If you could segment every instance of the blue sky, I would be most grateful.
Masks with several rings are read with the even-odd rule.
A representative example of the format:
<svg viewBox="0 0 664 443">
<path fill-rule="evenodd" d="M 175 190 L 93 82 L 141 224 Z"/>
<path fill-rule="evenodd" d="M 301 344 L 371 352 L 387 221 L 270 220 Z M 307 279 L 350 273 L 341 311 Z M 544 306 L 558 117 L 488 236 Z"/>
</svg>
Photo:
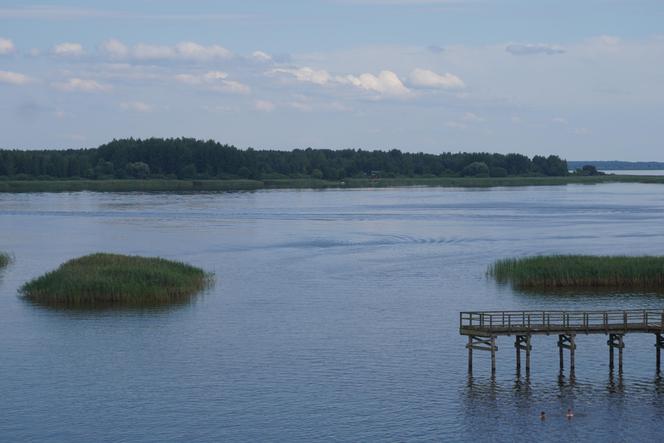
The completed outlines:
<svg viewBox="0 0 664 443">
<path fill-rule="evenodd" d="M 119 137 L 182 136 L 213 139 L 243 147 L 288 149 L 297 147 L 398 149 L 429 152 L 460 151 L 522 152 L 530 155 L 556 153 L 570 159 L 664 160 L 662 123 L 664 119 L 664 5 L 661 1 L 617 0 L 557 1 L 487 0 L 356 0 L 278 1 L 137 0 L 106 2 L 0 1 L 0 148 L 91 147 Z"/>
</svg>

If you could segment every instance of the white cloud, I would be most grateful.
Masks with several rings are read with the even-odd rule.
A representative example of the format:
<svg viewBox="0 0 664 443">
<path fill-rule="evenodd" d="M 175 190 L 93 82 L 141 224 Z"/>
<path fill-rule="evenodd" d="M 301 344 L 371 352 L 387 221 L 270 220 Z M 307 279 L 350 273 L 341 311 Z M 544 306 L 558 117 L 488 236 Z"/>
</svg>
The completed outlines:
<svg viewBox="0 0 664 443">
<path fill-rule="evenodd" d="M 272 56 L 269 54 L 265 52 L 261 51 L 254 51 L 251 55 L 252 58 L 257 61 L 262 62 L 268 62 L 272 61 Z"/>
<path fill-rule="evenodd" d="M 370 73 L 364 73 L 358 76 L 348 75 L 341 77 L 337 77 L 337 81 L 341 83 L 351 84 L 359 88 L 369 91 L 376 92 L 383 95 L 396 96 L 408 96 L 411 92 L 403 83 L 395 73 L 387 70 L 383 70 L 377 76 Z"/>
<path fill-rule="evenodd" d="M 4 38 L 0 38 L 0 55 L 10 54 L 11 53 L 15 51 L 15 47 L 12 41 L 12 40 Z"/>
<path fill-rule="evenodd" d="M 264 100 L 258 100 L 253 103 L 255 104 L 254 105 L 255 109 L 260 111 L 267 112 L 271 112 L 276 108 L 275 104 L 270 101 Z"/>
<path fill-rule="evenodd" d="M 174 49 L 168 46 L 160 45 L 152 45 L 140 43 L 133 47 L 132 52 L 132 56 L 137 59 L 142 60 L 148 60 L 171 59 L 175 57 L 176 53 Z"/>
<path fill-rule="evenodd" d="M 179 74 L 175 76 L 175 79 L 180 82 L 190 85 L 199 86 L 204 86 L 209 89 L 224 92 L 240 94 L 245 94 L 250 92 L 250 87 L 238 81 L 227 79 L 228 75 L 226 72 L 220 71 L 210 71 L 204 74 Z"/>
<path fill-rule="evenodd" d="M 462 123 L 455 121 L 448 121 L 444 124 L 448 127 L 454 129 L 465 129 L 466 127 L 466 125 Z"/>
<path fill-rule="evenodd" d="M 564 49 L 558 46 L 549 45 L 543 44 L 510 44 L 504 49 L 513 55 L 519 56 L 543 54 L 548 55 L 554 55 L 566 53 Z"/>
<path fill-rule="evenodd" d="M 621 43 L 621 39 L 619 37 L 604 35 L 597 37 L 594 40 L 602 44 L 609 46 L 613 46 L 617 45 Z"/>
<path fill-rule="evenodd" d="M 107 91 L 111 89 L 110 85 L 102 84 L 94 80 L 88 79 L 75 78 L 71 78 L 65 82 L 57 83 L 55 85 L 58 89 L 69 92 L 79 91 L 82 92 L 102 92 Z"/>
<path fill-rule="evenodd" d="M 465 87 L 464 82 L 457 76 L 449 73 L 441 74 L 426 69 L 416 68 L 411 73 L 409 78 L 410 84 L 417 87 L 430 88 L 456 89 Z"/>
<path fill-rule="evenodd" d="M 211 81 L 227 79 L 228 75 L 226 72 L 220 71 L 209 71 L 203 76 L 206 80 Z"/>
<path fill-rule="evenodd" d="M 153 107 L 150 105 L 140 101 L 133 101 L 129 102 L 124 102 L 120 104 L 120 107 L 125 110 L 135 111 L 136 112 L 147 113 L 152 111 Z"/>
<path fill-rule="evenodd" d="M 30 82 L 30 78 L 24 74 L 8 71 L 0 71 L 0 82 L 8 83 L 15 85 L 22 85 L 26 84 Z"/>
<path fill-rule="evenodd" d="M 173 46 L 163 45 L 155 45 L 143 43 L 139 43 L 130 48 L 118 39 L 110 39 L 103 43 L 100 48 L 101 52 L 110 57 L 116 59 L 132 58 L 141 61 L 173 60 L 194 61 L 200 62 L 207 61 L 228 59 L 233 57 L 233 53 L 222 46 L 216 44 L 205 46 L 191 41 L 181 42 Z"/>
<path fill-rule="evenodd" d="M 332 79 L 329 73 L 324 70 L 318 70 L 307 67 L 297 68 L 298 69 L 288 68 L 290 69 L 282 68 L 274 69 L 269 72 L 271 74 L 277 74 L 282 73 L 294 76 L 297 81 L 313 83 L 319 85 L 325 85 Z"/>
<path fill-rule="evenodd" d="M 54 54 L 60 56 L 81 56 L 84 52 L 83 46 L 79 43 L 65 42 L 66 43 L 61 43 L 54 46 L 53 51 Z"/>
<path fill-rule="evenodd" d="M 435 5 L 446 4 L 455 5 L 460 3 L 460 0 L 343 0 L 349 3 L 354 3 L 376 5 L 402 5 L 406 6 L 413 5 Z"/>
<path fill-rule="evenodd" d="M 485 121 L 485 119 L 471 112 L 465 112 L 462 118 L 464 121 L 474 123 L 480 123 Z"/>
<path fill-rule="evenodd" d="M 190 60 L 196 60 L 203 61 L 215 59 L 224 59 L 232 57 L 231 51 L 219 45 L 204 46 L 193 42 L 182 42 L 177 44 L 175 48 L 178 55 L 182 58 Z"/>
<path fill-rule="evenodd" d="M 308 67 L 302 67 L 300 68 L 278 68 L 268 71 L 266 75 L 282 74 L 286 74 L 293 77 L 298 81 L 308 83 L 312 83 L 321 86 L 333 84 L 351 85 L 364 90 L 374 92 L 381 95 L 402 96 L 408 96 L 411 92 L 394 72 L 387 70 L 382 71 L 377 75 L 369 73 L 363 73 L 358 76 L 352 75 L 343 75 L 333 76 L 327 71 L 323 69 L 315 69 Z"/>
<path fill-rule="evenodd" d="M 109 39 L 102 43 L 100 47 L 101 51 L 107 55 L 112 58 L 124 58 L 128 56 L 129 52 L 129 48 L 124 44 L 120 41 L 116 39 Z"/>
<path fill-rule="evenodd" d="M 225 92 L 240 94 L 248 94 L 251 90 L 249 86 L 237 81 L 229 80 L 224 80 L 221 84 L 220 89 Z"/>
</svg>

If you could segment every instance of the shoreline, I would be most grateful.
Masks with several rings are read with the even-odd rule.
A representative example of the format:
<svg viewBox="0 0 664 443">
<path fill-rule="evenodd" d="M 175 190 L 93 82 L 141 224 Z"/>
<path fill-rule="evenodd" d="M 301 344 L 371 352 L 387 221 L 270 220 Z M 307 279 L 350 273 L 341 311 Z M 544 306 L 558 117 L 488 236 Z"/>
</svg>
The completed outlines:
<svg viewBox="0 0 664 443">
<path fill-rule="evenodd" d="M 479 188 L 534 186 L 560 186 L 572 184 L 631 183 L 664 184 L 664 176 L 605 175 L 600 176 L 532 177 L 475 178 L 471 177 L 396 178 L 370 179 L 350 179 L 335 181 L 329 181 L 318 179 L 218 180 L 214 179 L 198 180 L 155 179 L 135 180 L 131 179 L 113 180 L 0 180 L 0 193 L 80 192 L 84 191 L 99 192 L 175 192 L 226 191 L 247 191 L 269 189 L 351 189 L 405 187 L 446 187 Z"/>
</svg>

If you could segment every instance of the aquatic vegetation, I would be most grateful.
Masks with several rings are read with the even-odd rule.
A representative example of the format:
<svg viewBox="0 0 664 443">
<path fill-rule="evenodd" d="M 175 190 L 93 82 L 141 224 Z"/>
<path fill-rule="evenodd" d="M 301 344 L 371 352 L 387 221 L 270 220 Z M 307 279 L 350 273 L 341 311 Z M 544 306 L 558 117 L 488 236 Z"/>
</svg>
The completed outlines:
<svg viewBox="0 0 664 443">
<path fill-rule="evenodd" d="M 29 300 L 45 304 L 70 305 L 107 305 L 112 304 L 135 305 L 155 305 L 183 301 L 206 287 L 210 276 L 200 269 L 184 263 L 153 257 L 146 257 L 101 253 L 96 253 L 67 261 L 58 268 L 26 283 L 19 291 Z"/>
<path fill-rule="evenodd" d="M 601 256 L 579 255 L 551 255 L 499 260 L 489 267 L 488 274 L 501 283 L 510 283 L 516 288 L 594 288 L 651 289 L 664 288 L 664 256 Z"/>
<path fill-rule="evenodd" d="M 0 180 L 0 192 L 16 193 L 25 192 L 76 192 L 81 191 L 104 192 L 173 192 L 177 193 L 208 192 L 249 191 L 263 189 L 299 189 L 404 187 L 408 186 L 481 188 L 527 186 L 550 186 L 575 184 L 626 183 L 639 183 L 664 184 L 664 176 L 608 175 L 600 176 L 583 176 L 573 175 L 561 177 L 421 177 L 404 177 L 372 179 L 368 178 L 352 178 L 340 180 L 328 180 L 311 178 L 251 179 L 233 179 L 187 180 L 165 179 L 132 180 L 130 179 L 116 180 Z"/>
<path fill-rule="evenodd" d="M 7 266 L 11 261 L 11 256 L 7 253 L 5 253 L 0 251 L 0 269 L 1 269 Z"/>
</svg>

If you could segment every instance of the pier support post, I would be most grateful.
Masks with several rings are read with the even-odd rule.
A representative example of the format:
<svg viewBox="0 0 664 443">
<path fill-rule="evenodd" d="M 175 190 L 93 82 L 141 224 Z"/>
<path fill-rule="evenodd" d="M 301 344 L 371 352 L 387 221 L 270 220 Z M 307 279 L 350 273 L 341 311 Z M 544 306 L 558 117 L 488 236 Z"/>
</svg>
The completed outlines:
<svg viewBox="0 0 664 443">
<path fill-rule="evenodd" d="M 621 375 L 623 368 L 623 354 L 624 342 L 623 340 L 624 334 L 609 334 L 609 339 L 607 343 L 609 346 L 609 365 L 611 373 L 614 369 L 614 348 L 618 348 L 618 371 Z"/>
<path fill-rule="evenodd" d="M 491 347 L 491 370 L 492 376 L 495 375 L 496 369 L 496 349 L 497 351 L 496 342 L 496 338 L 495 336 L 491 336 L 491 341 L 490 339 Z"/>
<path fill-rule="evenodd" d="M 517 373 L 520 374 L 521 368 L 521 350 L 525 350 L 525 363 L 526 373 L 529 374 L 530 370 L 530 355 L 531 347 L 530 343 L 531 337 L 530 335 L 516 335 L 515 337 L 516 359 L 516 365 Z"/>
<path fill-rule="evenodd" d="M 526 338 L 526 374 L 528 375 L 530 374 L 531 352 L 532 347 L 531 346 L 531 335 L 527 335 Z"/>
<path fill-rule="evenodd" d="M 472 336 L 468 336 L 468 345 L 466 346 L 468 350 L 468 370 L 469 374 L 472 374 L 473 362 L 473 350 L 472 346 L 473 342 L 473 338 Z"/>
<path fill-rule="evenodd" d="M 575 347 L 576 349 L 575 340 L 575 334 L 571 334 L 569 337 L 570 355 L 570 375 L 573 375 L 575 371 Z"/>
<path fill-rule="evenodd" d="M 563 350 L 567 348 L 570 352 L 570 375 L 573 375 L 575 368 L 575 334 L 559 334 L 558 346 L 559 348 L 560 373 L 562 374 L 564 370 L 564 357 Z"/>
<path fill-rule="evenodd" d="M 661 351 L 664 347 L 664 338 L 661 333 L 656 333 L 656 345 L 655 343 L 656 351 L 656 371 L 659 375 L 660 372 L 661 364 Z"/>
<path fill-rule="evenodd" d="M 496 344 L 496 336 L 494 335 L 486 337 L 487 336 L 482 336 L 468 335 L 468 344 L 465 346 L 468 350 L 468 369 L 470 373 L 472 373 L 473 361 L 472 363 L 473 355 L 473 350 L 491 351 L 491 367 L 492 375 L 495 375 L 496 369 L 496 352 L 498 348 Z"/>
<path fill-rule="evenodd" d="M 564 369 L 564 360 L 563 347 L 563 343 L 562 339 L 563 335 L 559 335 L 558 348 L 559 346 L 559 369 L 561 374 L 563 373 Z"/>
</svg>

